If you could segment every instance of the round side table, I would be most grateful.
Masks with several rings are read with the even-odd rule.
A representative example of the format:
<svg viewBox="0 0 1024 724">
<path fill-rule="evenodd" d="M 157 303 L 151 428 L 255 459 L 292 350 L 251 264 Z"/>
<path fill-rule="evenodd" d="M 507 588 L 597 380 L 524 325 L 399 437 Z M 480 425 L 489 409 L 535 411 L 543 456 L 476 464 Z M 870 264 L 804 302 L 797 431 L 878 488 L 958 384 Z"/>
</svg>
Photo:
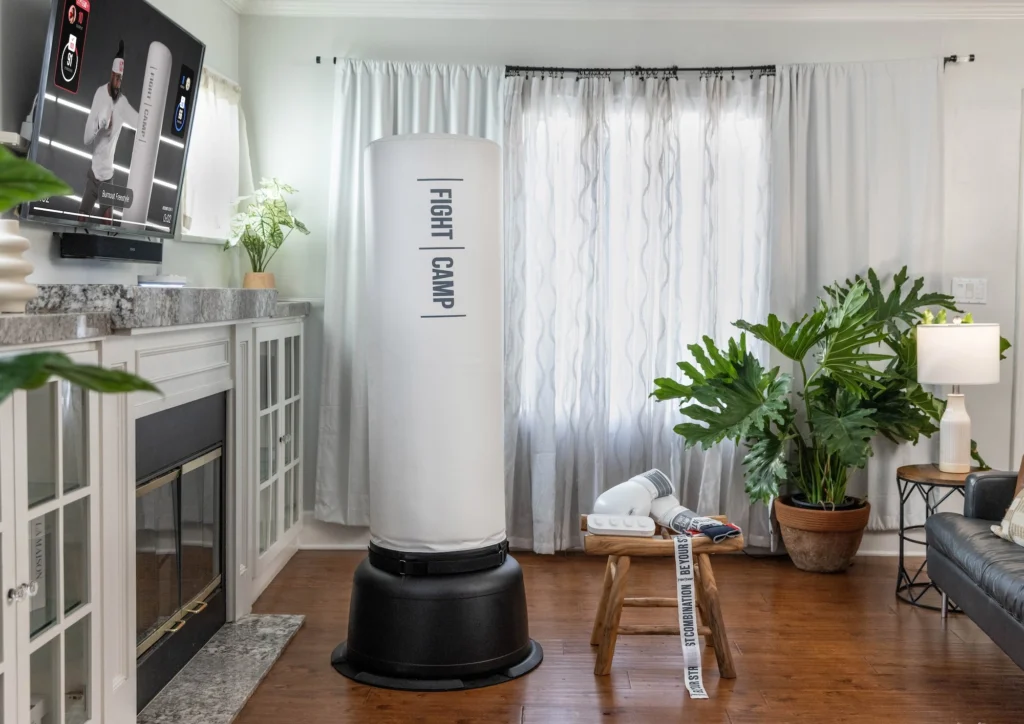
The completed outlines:
<svg viewBox="0 0 1024 724">
<path fill-rule="evenodd" d="M 897 482 L 901 500 L 899 540 L 899 567 L 896 594 L 897 598 L 909 604 L 930 610 L 941 611 L 942 606 L 922 602 L 922 598 L 932 590 L 941 597 L 941 592 L 933 582 L 927 578 L 925 560 L 919 565 L 912 575 L 906 568 L 904 551 L 906 541 L 927 547 L 923 525 L 906 526 L 905 511 L 907 502 L 916 493 L 925 501 L 926 519 L 932 516 L 946 500 L 956 492 L 963 498 L 966 476 L 982 469 L 973 467 L 969 473 L 949 473 L 941 471 L 935 464 L 901 466 L 897 471 Z M 952 612 L 960 612 L 960 608 L 950 601 L 947 609 Z"/>
</svg>

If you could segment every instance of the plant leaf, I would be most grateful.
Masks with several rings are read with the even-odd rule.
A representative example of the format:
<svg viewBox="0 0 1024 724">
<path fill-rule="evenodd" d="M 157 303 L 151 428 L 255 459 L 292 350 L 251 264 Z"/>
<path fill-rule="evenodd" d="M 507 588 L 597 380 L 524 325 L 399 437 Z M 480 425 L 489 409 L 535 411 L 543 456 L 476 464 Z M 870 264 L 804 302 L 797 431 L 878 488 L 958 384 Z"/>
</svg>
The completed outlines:
<svg viewBox="0 0 1024 724">
<path fill-rule="evenodd" d="M 980 455 L 976 441 L 972 439 L 971 442 L 971 450 L 970 454 L 972 458 L 982 470 L 990 470 L 990 467 L 987 463 Z"/>
<path fill-rule="evenodd" d="M 863 348 L 880 343 L 885 339 L 882 323 L 874 321 L 873 313 L 863 309 L 868 300 L 867 286 L 863 281 L 857 281 L 844 295 L 832 294 L 833 304 L 827 308 L 826 319 L 827 330 L 822 346 L 821 367 L 826 374 L 855 395 L 864 398 L 866 388 L 879 388 L 883 386 L 874 379 L 881 372 L 870 363 L 891 360 L 892 356 L 879 353 L 867 352 Z"/>
<path fill-rule="evenodd" d="M 774 497 L 778 497 L 780 483 L 787 478 L 786 452 L 784 443 L 778 436 L 770 432 L 766 432 L 756 437 L 743 460 L 745 468 L 745 490 L 750 499 L 767 503 Z"/>
<path fill-rule="evenodd" d="M 800 362 L 804 359 L 809 351 L 821 340 L 825 333 L 823 326 L 826 315 L 820 310 L 810 315 L 806 315 L 794 324 L 788 325 L 780 321 L 776 315 L 769 314 L 766 324 L 751 324 L 742 320 L 734 322 L 734 326 L 769 344 L 789 359 Z"/>
<path fill-rule="evenodd" d="M 655 389 L 649 396 L 661 401 L 691 397 L 691 388 L 671 378 L 658 378 L 654 380 L 655 385 Z"/>
<path fill-rule="evenodd" d="M 817 407 L 811 408 L 811 422 L 816 436 L 820 443 L 846 467 L 858 468 L 863 467 L 871 453 L 871 439 L 877 431 L 877 425 L 873 418 L 875 410 L 869 407 L 861 407 L 861 400 L 853 393 L 845 389 L 840 389 L 835 398 L 835 410 L 828 410 Z"/>
<path fill-rule="evenodd" d="M 783 424 L 789 410 L 789 394 L 791 383 L 789 375 L 779 374 L 778 368 L 766 372 L 754 355 L 745 351 L 745 343 L 730 345 L 730 358 L 725 358 L 710 339 L 704 338 L 709 355 L 703 356 L 705 373 L 700 382 L 693 381 L 689 388 L 690 395 L 679 411 L 693 421 L 679 424 L 673 429 L 684 438 L 687 448 L 699 444 L 705 449 L 725 439 L 742 440 L 757 431 L 767 429 L 770 423 Z"/>
<path fill-rule="evenodd" d="M 18 157 L 5 148 L 0 147 L 0 213 L 7 212 L 19 204 L 48 198 L 52 196 L 73 194 L 73 189 L 49 171 L 30 160 Z"/>
<path fill-rule="evenodd" d="M 38 389 L 52 377 L 59 377 L 88 390 L 104 393 L 115 393 L 139 391 L 161 392 L 153 384 L 132 374 L 96 366 L 78 364 L 62 353 L 43 352 L 26 354 L 0 359 L 0 403 L 16 389 Z"/>
</svg>

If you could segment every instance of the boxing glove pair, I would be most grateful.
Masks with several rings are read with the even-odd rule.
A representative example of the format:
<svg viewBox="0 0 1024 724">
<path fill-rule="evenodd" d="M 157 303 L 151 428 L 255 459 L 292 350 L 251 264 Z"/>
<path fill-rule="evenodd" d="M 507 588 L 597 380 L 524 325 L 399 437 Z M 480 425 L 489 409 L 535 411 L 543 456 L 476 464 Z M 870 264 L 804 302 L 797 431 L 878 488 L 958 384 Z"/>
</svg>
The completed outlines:
<svg viewBox="0 0 1024 724">
<path fill-rule="evenodd" d="M 634 477 L 609 489 L 595 500 L 594 513 L 615 516 L 649 516 L 659 524 L 680 534 L 705 535 L 717 542 L 739 535 L 741 530 L 734 525 L 721 523 L 714 519 L 700 516 L 681 505 L 679 500 L 673 495 L 674 489 L 669 479 L 661 471 L 654 469 Z"/>
</svg>

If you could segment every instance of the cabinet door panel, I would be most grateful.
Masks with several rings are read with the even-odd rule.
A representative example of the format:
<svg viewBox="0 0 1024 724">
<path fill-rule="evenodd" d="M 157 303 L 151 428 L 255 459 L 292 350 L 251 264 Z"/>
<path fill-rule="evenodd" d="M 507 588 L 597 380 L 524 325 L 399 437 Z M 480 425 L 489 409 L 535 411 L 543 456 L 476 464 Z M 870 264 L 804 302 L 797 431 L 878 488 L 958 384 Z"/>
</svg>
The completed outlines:
<svg viewBox="0 0 1024 724">
<path fill-rule="evenodd" d="M 0 547 L 14 545 L 13 576 L 3 576 L 19 594 L 13 602 L 3 606 L 2 615 L 15 619 L 13 632 L 5 626 L 4 634 L 12 633 L 13 648 L 4 641 L 4 711 L 11 722 L 43 721 L 47 724 L 82 724 L 96 717 L 92 701 L 100 665 L 95 607 L 100 603 L 98 542 L 99 414 L 98 396 L 63 381 L 51 381 L 38 390 L 13 395 L 13 473 L 0 462 L 0 476 L 7 475 L 5 489 L 14 489 L 10 499 L 0 498 Z M 77 362 L 96 364 L 99 357 L 94 351 L 70 355 Z"/>
<path fill-rule="evenodd" d="M 13 400 L 9 399 L 0 406 L 0 596 L 5 600 L 0 600 L 0 724 L 14 724 L 18 721 L 17 714 L 16 689 L 17 685 L 16 622 L 15 607 L 6 603 L 7 592 L 18 585 L 15 558 L 13 511 L 14 507 L 15 468 L 15 421 Z"/>
</svg>

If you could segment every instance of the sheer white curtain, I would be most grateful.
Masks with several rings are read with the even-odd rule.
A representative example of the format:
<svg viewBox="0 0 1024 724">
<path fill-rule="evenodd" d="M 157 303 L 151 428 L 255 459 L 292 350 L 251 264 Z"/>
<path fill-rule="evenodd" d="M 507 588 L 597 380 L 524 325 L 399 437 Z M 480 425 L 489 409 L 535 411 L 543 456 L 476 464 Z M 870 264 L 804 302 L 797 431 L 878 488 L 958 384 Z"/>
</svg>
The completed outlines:
<svg viewBox="0 0 1024 724">
<path fill-rule="evenodd" d="M 658 467 L 671 476 L 685 504 L 703 513 L 723 513 L 748 528 L 751 510 L 743 490 L 742 453 L 731 444 L 687 452 L 672 428 L 681 420 L 675 405 L 649 400 L 654 377 L 680 375 L 675 363 L 689 356 L 685 346 L 707 334 L 721 342 L 734 334 L 735 319 L 760 320 L 766 315 L 769 289 L 769 156 L 773 77 L 665 79 L 555 78 L 509 78 L 505 95 L 506 486 L 509 537 L 512 545 L 547 552 L 578 546 L 578 514 L 589 511 L 601 491 L 648 468 Z M 767 543 L 758 524 L 749 536 L 755 544 Z"/>
<path fill-rule="evenodd" d="M 236 84 L 207 69 L 203 72 L 197 96 L 196 108 L 183 187 L 182 232 L 186 235 L 223 241 L 230 234 L 230 221 L 239 197 L 253 192 L 251 167 L 244 115 L 241 106 L 241 92 Z"/>
<path fill-rule="evenodd" d="M 373 140 L 392 135 L 419 132 L 460 133 L 501 141 L 501 90 L 504 68 L 496 66 L 457 66 L 340 60 L 336 75 L 327 257 L 324 332 L 324 351 L 315 514 L 319 520 L 348 525 L 367 525 L 369 521 L 367 485 L 368 474 L 367 403 L 365 347 L 365 309 L 363 301 L 366 256 L 363 207 L 363 148 Z"/>
<path fill-rule="evenodd" d="M 925 276 L 930 290 L 939 290 L 942 281 L 943 207 L 942 59 L 868 63 L 784 66 L 779 69 L 774 111 L 773 190 L 774 201 L 772 310 L 785 319 L 796 319 L 808 311 L 823 285 L 874 268 L 882 275 L 890 275 L 906 264 L 913 277 Z M 935 459 L 931 447 L 937 441 L 924 441 L 920 450 L 879 440 L 866 470 L 858 476 L 859 494 L 867 493 L 873 509 L 869 528 L 890 530 L 898 527 L 900 504 L 894 473 L 899 465 Z"/>
</svg>

